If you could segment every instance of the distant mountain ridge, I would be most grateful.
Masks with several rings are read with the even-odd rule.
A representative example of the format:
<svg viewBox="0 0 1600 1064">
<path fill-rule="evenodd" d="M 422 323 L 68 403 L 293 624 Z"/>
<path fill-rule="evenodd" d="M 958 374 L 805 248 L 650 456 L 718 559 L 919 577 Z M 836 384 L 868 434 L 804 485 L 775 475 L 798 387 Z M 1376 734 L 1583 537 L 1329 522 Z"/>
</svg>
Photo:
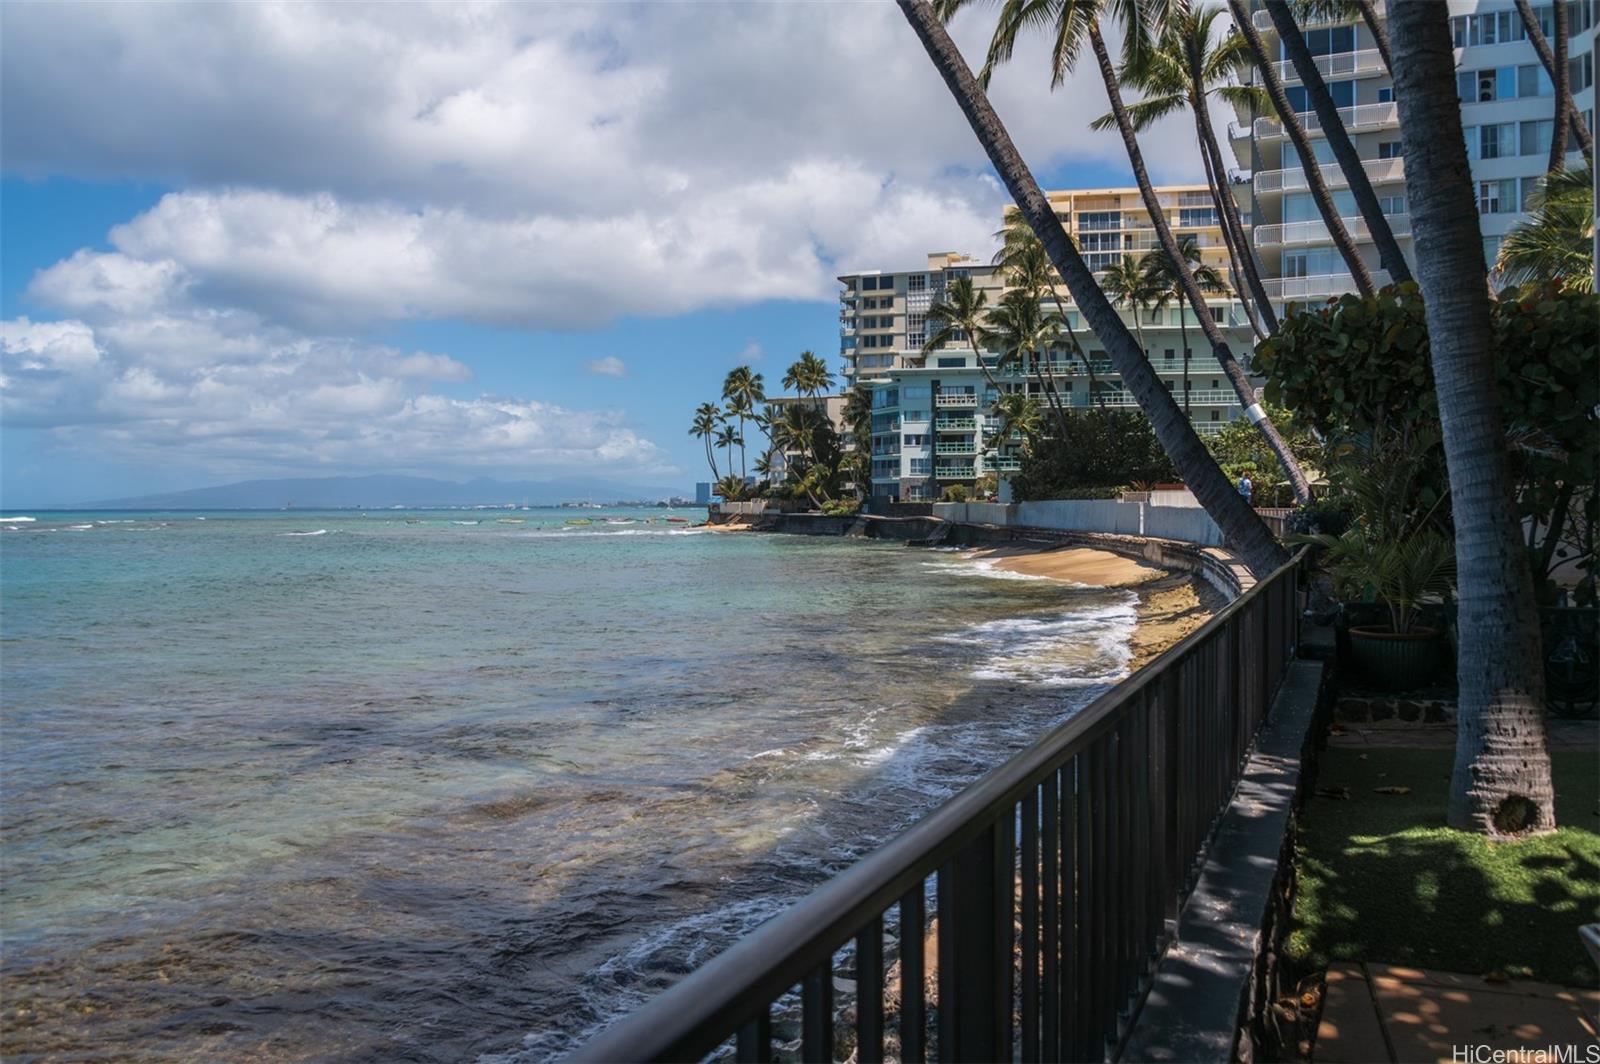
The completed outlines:
<svg viewBox="0 0 1600 1064">
<path fill-rule="evenodd" d="M 463 483 L 415 476 L 371 475 L 251 480 L 206 488 L 83 502 L 74 507 L 85 509 L 202 509 L 363 508 L 498 505 L 551 505 L 568 501 L 662 500 L 673 496 L 693 497 L 681 488 L 636 485 L 585 478 L 566 478 L 547 481 L 499 481 L 481 477 Z"/>
</svg>

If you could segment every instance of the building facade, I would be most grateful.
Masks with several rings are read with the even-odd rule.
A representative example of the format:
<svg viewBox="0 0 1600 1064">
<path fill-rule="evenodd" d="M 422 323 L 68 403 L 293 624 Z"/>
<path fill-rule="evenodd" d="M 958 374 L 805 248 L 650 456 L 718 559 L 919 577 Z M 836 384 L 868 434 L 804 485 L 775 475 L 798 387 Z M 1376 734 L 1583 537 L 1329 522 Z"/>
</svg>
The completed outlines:
<svg viewBox="0 0 1600 1064">
<path fill-rule="evenodd" d="M 993 307 L 1007 291 L 1002 269 L 956 252 L 929 254 L 925 267 L 905 271 L 852 273 L 840 276 L 841 351 L 846 379 L 869 387 L 872 394 L 871 472 L 874 498 L 910 501 L 937 498 L 949 485 L 973 486 L 986 475 L 1014 472 L 1019 466 L 1018 439 L 996 440 L 995 402 L 1007 391 L 1043 396 L 1051 384 L 1069 406 L 1138 409 L 1064 285 L 1045 298 L 1060 301 L 1069 341 L 1083 358 L 1066 345 L 1044 353 L 1035 368 L 994 368 L 1000 353 L 978 350 L 963 336 L 925 353 L 923 347 L 931 332 L 926 313 L 956 277 L 969 277 Z M 1239 400 L 1216 364 L 1192 310 L 1174 296 L 1150 306 L 1119 309 L 1125 324 L 1139 337 L 1163 382 L 1186 405 L 1199 432 L 1214 432 L 1243 412 Z M 1159 246 L 1137 188 L 1048 192 L 1057 215 L 1097 274 L 1129 255 L 1138 257 Z M 1215 207 L 1205 184 L 1158 188 L 1160 206 L 1178 236 L 1193 236 L 1205 264 L 1227 276 L 1227 256 Z M 1237 353 L 1248 350 L 1254 340 L 1240 305 L 1224 293 L 1207 302 Z M 985 358 L 1000 385 L 994 388 L 977 362 Z"/>
<path fill-rule="evenodd" d="M 1545 172 L 1553 128 L 1554 90 L 1511 0 L 1448 0 L 1455 46 L 1457 86 L 1487 259 L 1492 264 L 1504 235 L 1525 216 L 1529 195 Z M 1240 113 L 1229 133 L 1239 167 L 1233 188 L 1252 224 L 1253 242 L 1269 297 L 1280 304 L 1321 300 L 1356 289 L 1311 197 L 1296 152 L 1275 113 Z M 1301 22 L 1305 37 L 1407 260 L 1414 261 L 1398 117 L 1391 80 L 1366 23 L 1357 20 Z M 1251 19 L 1267 46 L 1278 50 L 1276 71 L 1301 119 L 1342 217 L 1377 283 L 1388 283 L 1369 233 L 1312 110 L 1293 64 L 1284 55 L 1267 11 L 1255 10 Z M 1593 130 L 1595 109 L 1594 73 L 1597 0 L 1568 0 L 1569 83 L 1576 106 Z M 1534 11 L 1548 40 L 1553 33 L 1552 6 L 1534 1 Z M 1569 138 L 1569 165 L 1582 165 L 1576 141 Z"/>
</svg>

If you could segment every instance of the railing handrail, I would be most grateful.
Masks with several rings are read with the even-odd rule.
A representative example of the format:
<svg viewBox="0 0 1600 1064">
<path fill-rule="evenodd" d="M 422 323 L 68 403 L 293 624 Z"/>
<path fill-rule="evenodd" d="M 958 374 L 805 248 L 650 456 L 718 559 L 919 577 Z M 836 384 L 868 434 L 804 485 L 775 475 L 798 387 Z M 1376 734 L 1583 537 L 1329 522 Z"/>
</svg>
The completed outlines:
<svg viewBox="0 0 1600 1064">
<path fill-rule="evenodd" d="M 581 1047 L 570 1061 L 699 1059 L 733 1035 L 754 1004 L 775 1001 L 831 957 L 868 921 L 873 920 L 991 827 L 995 817 L 1008 811 L 1047 774 L 1060 768 L 1082 748 L 1121 723 L 1121 715 L 1182 662 L 1187 654 L 1227 628 L 1234 619 L 1281 580 L 1292 579 L 1301 557 L 1297 555 L 1127 680 L 1119 682 L 1037 742 L 983 776 L 876 851 L 818 886 L 814 891 Z M 1274 691 L 1282 676 L 1273 676 L 1268 684 Z"/>
</svg>

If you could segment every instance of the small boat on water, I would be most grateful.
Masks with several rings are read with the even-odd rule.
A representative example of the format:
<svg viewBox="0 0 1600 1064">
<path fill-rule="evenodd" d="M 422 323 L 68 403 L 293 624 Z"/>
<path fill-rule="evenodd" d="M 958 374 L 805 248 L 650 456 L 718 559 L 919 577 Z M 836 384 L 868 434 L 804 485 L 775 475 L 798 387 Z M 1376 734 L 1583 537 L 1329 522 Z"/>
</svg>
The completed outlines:
<svg viewBox="0 0 1600 1064">
<path fill-rule="evenodd" d="M 516 518 L 499 518 L 495 520 L 498 523 L 512 525 L 519 525 L 524 523 L 526 519 Z"/>
<path fill-rule="evenodd" d="M 588 526 L 594 523 L 592 519 L 586 518 L 568 518 L 565 523 L 572 526 Z"/>
<path fill-rule="evenodd" d="M 685 524 L 689 523 L 689 519 L 684 517 L 674 516 L 665 518 L 668 523 L 681 524 Z"/>
</svg>

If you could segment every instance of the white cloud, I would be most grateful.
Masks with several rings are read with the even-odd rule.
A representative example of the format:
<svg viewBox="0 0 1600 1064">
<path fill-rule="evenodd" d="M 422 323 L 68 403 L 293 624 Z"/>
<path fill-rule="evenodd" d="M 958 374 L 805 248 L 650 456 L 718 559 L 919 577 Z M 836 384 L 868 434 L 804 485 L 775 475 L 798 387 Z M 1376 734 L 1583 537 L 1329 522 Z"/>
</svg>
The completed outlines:
<svg viewBox="0 0 1600 1064">
<path fill-rule="evenodd" d="M 755 340 L 751 340 L 740 350 L 736 360 L 740 365 L 761 360 L 764 356 L 764 350 L 761 344 Z"/>
<path fill-rule="evenodd" d="M 604 356 L 604 357 L 586 362 L 584 368 L 589 374 L 619 378 L 626 376 L 627 370 L 623 360 L 615 356 Z"/>
</svg>

